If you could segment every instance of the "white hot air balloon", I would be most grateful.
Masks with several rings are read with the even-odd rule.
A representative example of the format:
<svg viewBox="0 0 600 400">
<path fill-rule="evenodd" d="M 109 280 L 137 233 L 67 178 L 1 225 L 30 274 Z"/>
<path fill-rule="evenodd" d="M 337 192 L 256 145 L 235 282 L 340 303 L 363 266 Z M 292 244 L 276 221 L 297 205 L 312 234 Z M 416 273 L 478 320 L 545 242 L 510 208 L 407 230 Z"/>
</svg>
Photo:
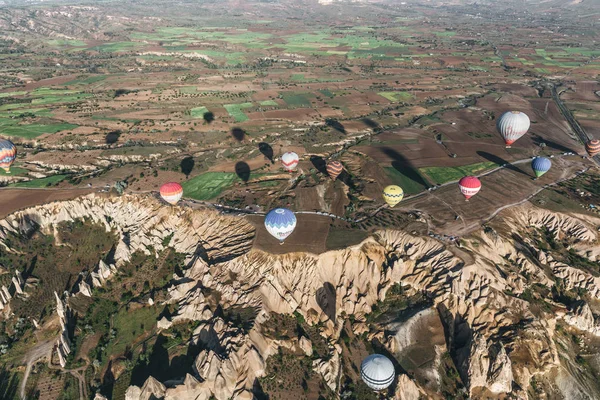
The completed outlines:
<svg viewBox="0 0 600 400">
<path fill-rule="evenodd" d="M 530 119 L 525 113 L 518 111 L 509 111 L 501 115 L 496 124 L 498 132 L 499 132 L 505 141 L 507 148 L 510 148 L 511 145 L 528 131 L 530 127 Z"/>
<path fill-rule="evenodd" d="M 280 244 L 283 244 L 284 240 L 290 235 L 291 235 L 295 228 L 297 223 L 296 217 L 292 211 L 284 208 L 277 208 L 270 211 L 265 218 L 265 226 L 268 232 L 274 237 L 280 240 Z"/>
<path fill-rule="evenodd" d="M 380 354 L 372 354 L 363 360 L 361 364 L 361 378 L 370 388 L 376 391 L 380 391 L 389 387 L 395 379 L 395 369 L 393 363 L 386 357 Z"/>
<path fill-rule="evenodd" d="M 299 160 L 299 156 L 294 152 L 287 152 L 282 155 L 281 160 L 283 166 L 286 170 L 290 172 L 294 170 L 298 164 Z"/>
</svg>

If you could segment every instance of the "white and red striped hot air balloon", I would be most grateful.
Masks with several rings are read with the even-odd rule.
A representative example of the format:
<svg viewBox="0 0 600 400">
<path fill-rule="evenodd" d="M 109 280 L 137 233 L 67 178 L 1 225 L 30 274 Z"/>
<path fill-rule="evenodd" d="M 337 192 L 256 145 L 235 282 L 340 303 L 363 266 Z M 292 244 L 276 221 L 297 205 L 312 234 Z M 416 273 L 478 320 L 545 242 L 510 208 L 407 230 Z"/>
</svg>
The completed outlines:
<svg viewBox="0 0 600 400">
<path fill-rule="evenodd" d="M 507 149 L 513 144 L 513 143 L 524 135 L 530 129 L 530 119 L 525 113 L 518 111 L 509 111 L 501 115 L 496 124 L 497 129 L 505 141 Z"/>
<path fill-rule="evenodd" d="M 461 178 L 458 184 L 461 192 L 465 197 L 467 201 L 473 196 L 479 192 L 482 186 L 480 181 L 477 177 L 473 176 L 466 176 Z"/>
<path fill-rule="evenodd" d="M 179 183 L 173 182 L 169 182 L 164 184 L 160 187 L 160 194 L 163 199 L 167 202 L 173 205 L 177 204 L 182 197 L 183 193 L 183 188 Z"/>
<path fill-rule="evenodd" d="M 292 172 L 297 166 L 299 162 L 299 156 L 294 152 L 287 152 L 282 155 L 281 160 L 283 166 L 287 171 Z"/>
</svg>

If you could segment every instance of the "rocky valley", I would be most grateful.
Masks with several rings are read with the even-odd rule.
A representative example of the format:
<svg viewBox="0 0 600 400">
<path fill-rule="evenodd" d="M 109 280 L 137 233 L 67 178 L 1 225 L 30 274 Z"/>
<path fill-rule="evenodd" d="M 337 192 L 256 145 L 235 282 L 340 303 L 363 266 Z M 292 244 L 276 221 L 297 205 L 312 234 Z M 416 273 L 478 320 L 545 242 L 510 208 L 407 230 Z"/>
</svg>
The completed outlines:
<svg viewBox="0 0 600 400">
<path fill-rule="evenodd" d="M 394 358 L 398 375 L 388 395 L 398 399 L 441 398 L 536 398 L 541 392 L 553 399 L 594 398 L 600 393 L 596 383 L 599 325 L 595 318 L 599 304 L 597 249 L 599 218 L 589 214 L 557 213 L 528 204 L 503 211 L 485 227 L 462 238 L 456 246 L 393 229 L 374 230 L 366 240 L 343 249 L 316 254 L 298 252 L 276 255 L 252 248 L 257 229 L 241 215 L 222 215 L 210 209 L 165 206 L 151 196 L 120 196 L 88 195 L 72 201 L 55 202 L 14 213 L 0 222 L 3 253 L 12 254 L 15 238 L 32 238 L 38 235 L 54 238 L 53 246 L 63 247 L 61 224 L 76 221 L 100 228 L 115 239 L 110 252 L 98 255 L 100 265 L 80 271 L 78 282 L 70 280 L 59 301 L 67 327 L 65 332 L 74 353 L 65 368 L 74 372 L 78 361 L 99 376 L 97 398 L 114 396 L 106 376 L 112 376 L 113 384 L 136 369 L 134 362 L 142 364 L 145 354 L 138 341 L 156 341 L 147 359 L 156 358 L 157 342 L 181 337 L 181 327 L 190 328 L 190 336 L 178 344 L 192 350 L 180 376 L 148 375 L 122 390 L 126 399 L 199 399 L 260 398 L 268 394 L 301 393 L 329 398 L 372 398 L 355 373 L 360 358 L 375 349 Z M 81 303 L 106 299 L 109 287 L 123 282 L 127 275 L 140 282 L 147 278 L 132 271 L 125 272 L 135 257 L 160 258 L 168 248 L 182 257 L 162 287 L 152 287 L 134 293 L 126 306 L 135 314 L 150 308 L 161 310 L 124 351 L 93 358 L 82 349 L 86 340 L 99 334 L 81 325 L 87 312 Z M 56 314 L 41 306 L 28 315 L 37 327 L 35 339 L 15 338 L 9 353 L 23 340 L 38 341 L 53 336 Z M 25 301 L 41 289 L 34 275 L 24 271 L 24 292 L 14 294 L 15 301 Z M 305 374 L 297 388 L 284 367 L 288 356 L 305 361 L 295 366 Z M 4 324 L 18 324 L 20 320 L 8 301 L 3 310 Z M 106 347 L 124 340 L 116 324 Z M 4 265 L 5 277 L 15 273 L 15 267 Z M 179 358 L 166 353 L 166 364 Z"/>
</svg>

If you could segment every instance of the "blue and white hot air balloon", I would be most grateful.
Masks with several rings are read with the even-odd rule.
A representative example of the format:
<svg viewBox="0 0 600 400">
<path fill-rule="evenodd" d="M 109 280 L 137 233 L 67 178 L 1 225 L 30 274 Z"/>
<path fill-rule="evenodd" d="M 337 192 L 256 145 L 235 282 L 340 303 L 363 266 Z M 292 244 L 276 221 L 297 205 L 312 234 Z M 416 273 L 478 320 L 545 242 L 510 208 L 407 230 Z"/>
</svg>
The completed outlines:
<svg viewBox="0 0 600 400">
<path fill-rule="evenodd" d="M 280 245 L 293 232 L 296 226 L 297 220 L 293 212 L 284 208 L 277 208 L 270 211 L 265 218 L 265 226 L 268 232 L 274 237 L 280 240 Z"/>
<path fill-rule="evenodd" d="M 550 159 L 545 157 L 537 157 L 532 160 L 531 166 L 537 178 L 541 177 L 545 173 L 550 170 L 552 163 Z"/>
</svg>

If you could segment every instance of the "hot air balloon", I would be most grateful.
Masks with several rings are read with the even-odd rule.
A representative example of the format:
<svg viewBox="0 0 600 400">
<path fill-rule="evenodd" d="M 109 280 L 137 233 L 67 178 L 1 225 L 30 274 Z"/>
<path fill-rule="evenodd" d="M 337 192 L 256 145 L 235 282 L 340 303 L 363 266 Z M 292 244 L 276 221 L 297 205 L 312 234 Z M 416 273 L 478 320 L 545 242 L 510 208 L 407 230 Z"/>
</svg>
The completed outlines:
<svg viewBox="0 0 600 400">
<path fill-rule="evenodd" d="M 268 232 L 274 237 L 280 240 L 280 245 L 293 232 L 296 226 L 297 222 L 296 218 L 293 212 L 288 209 L 282 208 L 277 208 L 270 211 L 265 218 L 265 226 Z"/>
<path fill-rule="evenodd" d="M 541 177 L 545 173 L 550 170 L 552 164 L 550 159 L 545 157 L 537 157 L 532 160 L 531 166 L 537 178 Z"/>
<path fill-rule="evenodd" d="M 380 391 L 389 387 L 395 379 L 395 369 L 393 363 L 385 356 L 378 354 L 372 354 L 363 360 L 361 364 L 361 378 L 370 388 L 376 391 Z"/>
<path fill-rule="evenodd" d="M 530 126 L 530 119 L 525 113 L 518 111 L 509 111 L 501 115 L 497 122 L 496 126 L 498 131 L 504 139 L 508 149 L 517 140 L 527 132 Z"/>
<path fill-rule="evenodd" d="M 332 162 L 328 163 L 326 168 L 328 173 L 332 179 L 334 182 L 343 170 L 343 165 L 338 161 L 330 161 Z"/>
<path fill-rule="evenodd" d="M 394 185 L 390 185 L 385 187 L 383 193 L 383 197 L 387 204 L 393 207 L 399 203 L 403 199 L 404 195 L 403 189 L 401 187 Z"/>
<path fill-rule="evenodd" d="M 183 194 L 183 190 L 182 186 L 178 183 L 174 182 L 170 182 L 163 184 L 160 188 L 160 194 L 163 199 L 167 202 L 173 205 L 177 204 L 180 199 L 181 199 Z"/>
<path fill-rule="evenodd" d="M 480 181 L 477 177 L 473 176 L 466 176 L 461 178 L 458 184 L 461 192 L 465 197 L 467 201 L 473 196 L 479 192 L 482 186 Z"/>
<path fill-rule="evenodd" d="M 594 139 L 589 141 L 586 144 L 586 150 L 590 157 L 593 157 L 600 152 L 600 140 Z"/>
<path fill-rule="evenodd" d="M 298 164 L 299 160 L 299 159 L 298 155 L 294 152 L 287 152 L 282 155 L 281 160 L 283 166 L 286 170 L 290 172 L 294 170 Z"/>
<path fill-rule="evenodd" d="M 11 141 L 4 139 L 0 139 L 0 168 L 5 169 L 6 173 L 10 173 L 10 167 L 16 159 L 17 150 L 15 145 Z"/>
</svg>

